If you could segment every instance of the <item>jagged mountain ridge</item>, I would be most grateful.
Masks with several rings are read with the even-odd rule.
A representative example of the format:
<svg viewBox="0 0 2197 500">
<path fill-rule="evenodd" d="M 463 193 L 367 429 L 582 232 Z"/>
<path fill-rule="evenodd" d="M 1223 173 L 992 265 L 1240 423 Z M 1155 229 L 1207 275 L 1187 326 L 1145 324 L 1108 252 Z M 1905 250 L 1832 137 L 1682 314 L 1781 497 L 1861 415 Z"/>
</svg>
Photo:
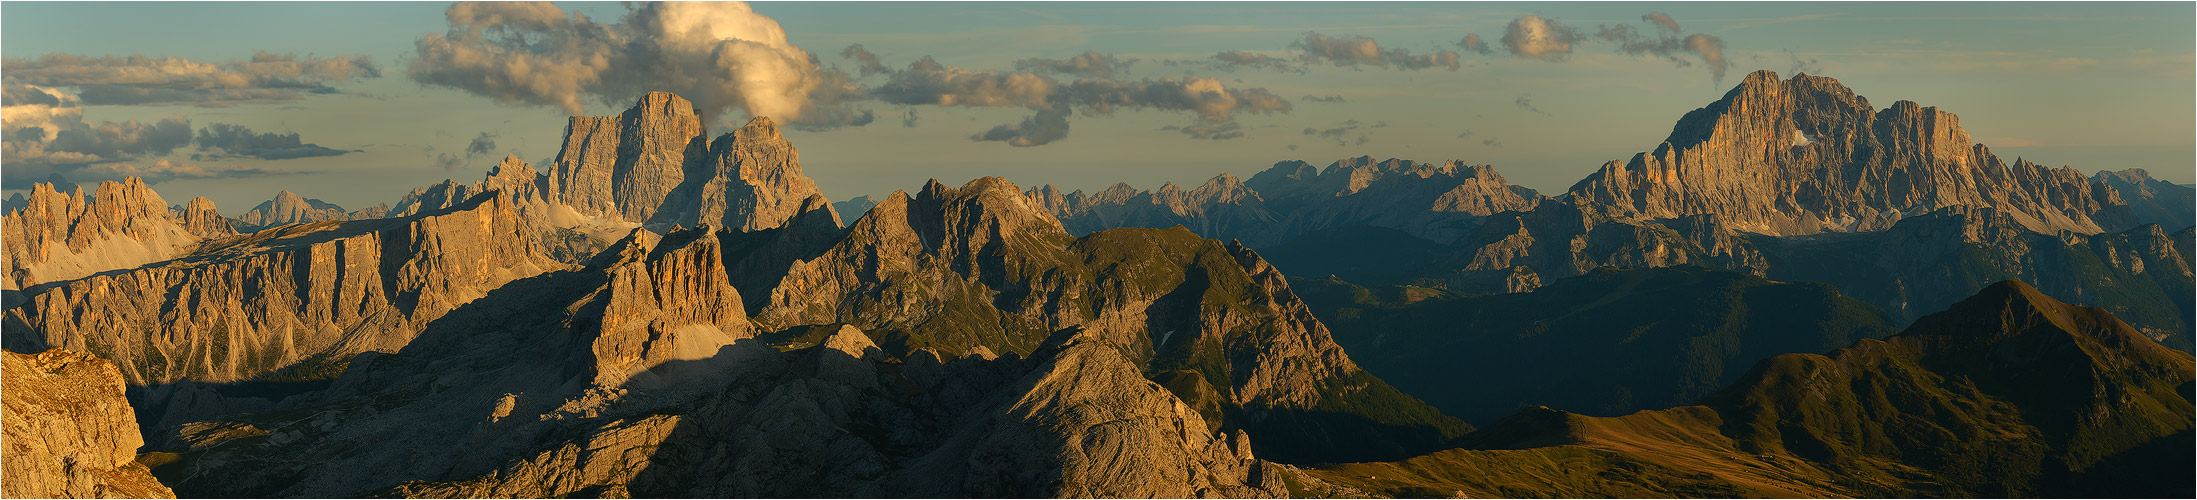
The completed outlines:
<svg viewBox="0 0 2197 500">
<path fill-rule="evenodd" d="M 325 221 L 223 240 L 159 264 L 52 284 L 28 294 L 24 304 L 7 311 L 6 346 L 17 353 L 55 347 L 92 352 L 115 362 L 132 386 L 182 381 L 223 382 L 250 380 L 282 371 L 336 369 L 357 352 L 400 349 L 426 322 L 509 281 L 558 266 L 532 254 L 508 197 L 491 191 L 452 208 L 402 218 L 359 221 Z"/>
<path fill-rule="evenodd" d="M 1281 496 L 1289 468 L 1254 458 L 1252 436 L 1277 435 L 1228 412 L 1235 406 L 1143 351 L 1156 334 L 1067 316 L 1030 348 L 1013 342 L 929 343 L 908 334 L 860 329 L 828 317 L 789 320 L 787 295 L 830 296 L 784 290 L 836 265 L 842 248 L 893 253 L 929 240 L 931 255 L 950 255 L 922 266 L 989 274 L 986 268 L 1071 243 L 1052 221 L 1003 181 L 983 178 L 957 190 L 934 184 L 917 198 L 895 195 L 848 230 L 841 230 L 817 197 L 787 227 L 757 232 L 685 230 L 660 237 L 637 230 L 582 269 L 524 278 L 439 320 L 395 356 L 363 356 L 328 389 L 256 414 L 182 427 L 169 445 L 207 475 L 156 469 L 192 495 L 344 496 L 372 492 L 409 496 L 490 495 L 555 496 L 608 490 L 655 496 L 785 496 L 799 493 L 868 496 Z M 1317 408 L 1383 389 L 1316 332 L 1281 332 L 1267 345 L 1230 342 L 1261 357 L 1232 377 L 1249 381 L 1220 388 L 1285 415 L 1289 400 L 1269 386 L 1343 369 L 1357 374 L 1347 384 L 1373 384 L 1306 401 Z M 774 248 L 824 249 L 825 258 L 792 260 L 795 271 L 775 289 L 739 291 L 739 270 L 782 257 Z M 449 458 L 351 454 L 340 451 L 379 442 L 466 442 Z M 1204 266 L 1236 267 L 1249 257 L 1175 230 L 1169 239 L 1201 242 Z M 1212 275 L 1210 287 L 1280 286 L 1278 274 L 1262 272 Z M 1076 297 L 1112 288 L 1055 271 Z M 1088 237 L 1149 241 L 1150 230 L 1120 229 Z M 1041 234 L 1037 240 L 996 243 L 963 235 Z M 770 300 L 751 327 L 742 293 Z M 1173 346 L 1188 346 L 1214 334 L 1183 331 Z M 1051 228 L 1050 233 L 1006 230 L 1012 220 Z M 888 289 L 927 283 L 883 273 Z M 1187 330 L 1195 317 L 1173 317 L 1156 324 Z M 840 240 L 829 245 L 805 243 L 804 231 Z M 264 466 L 268 456 L 299 456 L 275 469 Z M 305 437 L 280 440 L 252 439 L 261 432 Z M 1326 432 L 1349 432 L 1348 422 L 1327 422 Z M 470 422 L 486 418 L 490 425 L 437 425 L 420 422 Z M 1146 263 L 1146 273 L 1182 264 Z M 775 442 L 824 443 L 784 449 Z M 302 457 L 351 456 L 336 463 Z M 1131 286 L 1130 312 L 1142 302 Z M 1316 357 L 1288 354 L 1308 346 Z"/>
<path fill-rule="evenodd" d="M 238 216 L 235 222 L 245 231 L 256 231 L 282 225 L 337 220 L 359 220 L 381 218 L 391 214 L 388 205 L 378 205 L 353 212 L 331 203 L 316 199 L 306 198 L 287 190 L 282 190 L 271 199 Z"/>
<path fill-rule="evenodd" d="M 1165 228 L 1180 224 L 1210 238 L 1240 241 L 1257 249 L 1276 245 L 1301 234 L 1326 229 L 1368 225 L 1398 229 L 1421 238 L 1450 243 L 1471 231 L 1485 217 L 1505 211 L 1529 209 L 1540 196 L 1532 190 L 1508 184 L 1492 167 L 1455 161 L 1436 164 L 1394 159 L 1377 162 L 1369 156 L 1338 160 L 1322 170 L 1300 161 L 1283 161 L 1245 181 L 1224 173 L 1187 192 L 1170 182 L 1153 191 L 1139 191 L 1123 183 L 1089 195 L 1079 190 L 1064 194 L 1049 184 L 1026 193 L 1052 213 L 1075 235 L 1116 227 Z"/>
<path fill-rule="evenodd" d="M 704 228 L 657 236 L 638 230 L 586 267 L 521 280 L 516 293 L 493 296 L 452 315 L 490 323 L 433 329 L 401 353 L 363 359 L 328 390 L 279 409 L 184 429 L 172 443 L 194 468 L 157 470 L 190 494 L 220 496 L 708 496 L 712 497 L 817 495 L 883 497 L 1020 496 L 1280 496 L 1283 467 L 1252 458 L 1244 435 L 1209 435 L 1197 413 L 1139 374 L 1115 347 L 1065 331 L 1028 359 L 942 358 L 924 350 L 904 359 L 884 353 L 861 329 L 843 326 L 773 336 L 755 330 L 740 315 L 740 296 L 721 279 L 721 235 Z M 423 456 L 344 452 L 390 442 L 454 443 L 449 452 Z M 262 432 L 299 436 L 282 440 L 251 438 Z"/>
<path fill-rule="evenodd" d="M 19 290 L 46 283 L 74 279 L 110 270 L 125 269 L 172 258 L 206 239 L 234 235 L 234 231 L 205 218 L 214 212 L 212 202 L 199 197 L 189 203 L 197 212 L 186 211 L 180 219 L 159 196 L 139 178 L 131 177 L 119 182 L 102 182 L 89 200 L 80 186 L 63 195 L 48 183 L 35 183 L 22 208 L 8 212 L 0 224 L 5 247 L 6 275 L 0 282 L 7 290 Z"/>
<path fill-rule="evenodd" d="M 932 349 L 945 355 L 1029 353 L 1054 331 L 1077 327 L 1131 350 L 1153 377 L 1172 376 L 1169 388 L 1199 407 L 1214 428 L 1247 428 L 1263 440 L 1261 453 L 1289 463 L 1322 449 L 1339 455 L 1394 456 L 1411 439 L 1437 441 L 1465 427 L 1380 382 L 1353 364 L 1272 266 L 1245 247 L 1202 238 L 1187 231 L 1120 228 L 1076 238 L 1010 182 L 983 177 L 956 189 L 932 181 L 914 197 L 897 191 L 868 212 L 835 242 L 805 245 L 813 249 L 783 265 L 783 278 L 748 287 L 757 323 L 773 329 L 809 324 L 850 323 L 883 338 L 890 350 Z M 1291 430 L 1325 426 L 1330 431 L 1318 437 Z M 1340 413 L 1343 421 L 1323 421 L 1323 413 Z M 752 241 L 727 247 L 768 247 Z M 813 227 L 830 227 L 819 217 Z"/>
</svg>

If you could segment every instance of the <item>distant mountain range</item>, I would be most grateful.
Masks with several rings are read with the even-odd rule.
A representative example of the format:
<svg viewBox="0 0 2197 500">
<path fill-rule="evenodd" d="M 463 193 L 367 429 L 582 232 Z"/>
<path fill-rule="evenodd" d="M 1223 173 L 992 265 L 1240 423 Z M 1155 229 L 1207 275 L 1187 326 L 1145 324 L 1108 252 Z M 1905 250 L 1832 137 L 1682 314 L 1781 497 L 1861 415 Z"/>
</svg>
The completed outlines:
<svg viewBox="0 0 2197 500">
<path fill-rule="evenodd" d="M 1325 167 L 1286 161 L 1245 180 L 1224 174 L 1198 187 L 1064 193 L 990 177 L 832 203 L 802 171 L 798 153 L 768 117 L 711 138 L 686 99 L 650 92 L 619 116 L 571 118 L 560 154 L 542 167 L 508 156 L 477 182 L 424 185 L 384 208 L 350 212 L 285 191 L 235 224 L 202 198 L 172 207 L 135 178 L 90 193 L 41 184 L 6 217 L 7 441 L 39 440 L 6 461 L 10 496 L 91 492 L 218 497 L 631 497 L 1979 496 L 2190 495 L 2193 362 L 2188 349 L 2194 287 L 2188 190 L 2127 171 L 2091 177 L 1998 158 L 1968 140 L 1951 115 L 1903 102 L 1880 112 L 1830 79 L 1762 73 L 1680 122 L 1665 145 L 1604 169 L 1553 199 L 1509 184 L 1486 165 L 1350 158 Z M 47 387 L 64 378 L 99 387 L 64 401 Z"/>
</svg>

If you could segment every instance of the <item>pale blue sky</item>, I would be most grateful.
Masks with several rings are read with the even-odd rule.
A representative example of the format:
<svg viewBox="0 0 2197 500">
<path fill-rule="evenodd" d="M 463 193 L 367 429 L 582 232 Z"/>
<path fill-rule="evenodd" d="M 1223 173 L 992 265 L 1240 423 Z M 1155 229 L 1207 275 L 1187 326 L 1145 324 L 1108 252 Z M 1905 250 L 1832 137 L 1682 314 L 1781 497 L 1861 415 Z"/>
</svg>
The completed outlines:
<svg viewBox="0 0 2197 500">
<path fill-rule="evenodd" d="M 896 70 L 924 56 L 970 70 L 1011 71 L 1017 59 L 1070 57 L 1087 50 L 1141 60 L 1129 67 L 1128 78 L 1211 76 L 1234 88 L 1262 88 L 1293 101 L 1289 113 L 1235 116 L 1246 134 L 1230 140 L 1196 140 L 1162 127 L 1192 124 L 1191 113 L 1150 109 L 1071 118 L 1069 137 L 1037 148 L 969 140 L 969 135 L 1031 114 L 1026 109 L 916 106 L 917 126 L 902 126 L 903 107 L 872 100 L 854 103 L 877 114 L 874 124 L 827 131 L 788 131 L 808 171 L 834 200 L 918 187 L 929 177 L 957 184 L 979 175 L 1000 175 L 1020 184 L 1094 190 L 1119 180 L 1148 189 L 1167 181 L 1193 186 L 1222 171 L 1247 177 L 1279 160 L 1300 159 L 1319 164 L 1357 155 L 1492 164 L 1514 183 L 1555 194 L 1606 162 L 1654 148 L 1681 114 L 1717 99 L 1750 70 L 1787 72 L 1804 59 L 1882 107 L 1907 99 L 1958 114 L 1969 133 L 2001 155 L 2085 171 L 2140 167 L 2180 184 L 2197 177 L 2197 87 L 2192 63 L 2197 14 L 2191 3 L 1065 3 L 758 3 L 753 10 L 782 24 L 791 44 L 852 72 L 840 50 L 859 42 Z M 166 158 L 178 162 L 298 173 L 156 184 L 171 203 L 206 195 L 233 216 L 285 188 L 352 208 L 393 201 L 411 188 L 450 178 L 474 182 L 494 161 L 483 157 L 449 171 L 436 165 L 437 154 L 461 151 L 481 131 L 496 134 L 498 148 L 532 162 L 555 156 L 566 114 L 561 108 L 509 106 L 455 89 L 423 86 L 406 75 L 420 37 L 447 32 L 446 3 L 8 3 L 0 4 L 0 55 L 21 61 L 49 54 L 175 56 L 216 63 L 249 59 L 255 50 L 324 56 L 364 54 L 381 68 L 382 78 L 329 83 L 346 94 L 309 96 L 290 103 L 223 106 L 86 106 L 86 122 L 188 118 L 194 127 L 230 122 L 261 131 L 298 132 L 305 142 L 363 153 L 285 160 L 229 159 L 192 162 L 184 149 Z M 1416 54 L 1449 49 L 1468 32 L 1495 44 L 1511 20 L 1536 12 L 1592 35 L 1598 26 L 1623 24 L 1652 33 L 1642 14 L 1666 12 L 1687 32 L 1719 36 L 1732 67 L 1720 83 L 1698 58 L 1687 68 L 1657 57 L 1618 55 L 1613 44 L 1589 41 L 1563 63 L 1465 52 L 1458 71 L 1312 66 L 1306 73 L 1166 67 L 1156 60 L 1201 58 L 1233 49 L 1287 57 L 1307 30 L 1337 37 L 1361 35 Z M 615 3 L 558 3 L 602 23 L 616 23 L 627 9 Z M 1360 121 L 1342 145 L 1300 131 L 1341 127 L 1348 120 Z M 1304 102 L 1305 95 L 1343 95 L 1344 103 Z M 587 114 L 612 114 L 619 110 L 589 101 Z M 874 88 L 886 76 L 857 80 Z"/>
</svg>

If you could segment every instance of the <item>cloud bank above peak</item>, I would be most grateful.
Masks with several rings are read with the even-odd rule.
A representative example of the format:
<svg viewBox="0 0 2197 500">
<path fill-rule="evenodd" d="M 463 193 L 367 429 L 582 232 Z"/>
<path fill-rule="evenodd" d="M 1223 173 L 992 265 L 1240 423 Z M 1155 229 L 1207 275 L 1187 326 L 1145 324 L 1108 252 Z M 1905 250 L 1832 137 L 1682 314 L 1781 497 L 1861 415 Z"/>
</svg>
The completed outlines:
<svg viewBox="0 0 2197 500">
<path fill-rule="evenodd" d="M 446 9 L 447 33 L 426 35 L 415 42 L 417 56 L 407 67 L 409 78 L 424 85 L 460 90 L 511 105 L 550 106 L 578 115 L 589 100 L 615 106 L 651 90 L 671 91 L 687 98 L 706 116 L 717 117 L 736 110 L 752 116 L 769 116 L 790 124 L 823 127 L 843 126 L 868 115 L 845 106 L 844 99 L 858 94 L 847 74 L 819 66 L 815 56 L 789 43 L 782 26 L 739 2 L 671 2 L 639 4 L 614 24 L 599 23 L 578 12 L 566 12 L 547 2 L 459 2 Z"/>
</svg>

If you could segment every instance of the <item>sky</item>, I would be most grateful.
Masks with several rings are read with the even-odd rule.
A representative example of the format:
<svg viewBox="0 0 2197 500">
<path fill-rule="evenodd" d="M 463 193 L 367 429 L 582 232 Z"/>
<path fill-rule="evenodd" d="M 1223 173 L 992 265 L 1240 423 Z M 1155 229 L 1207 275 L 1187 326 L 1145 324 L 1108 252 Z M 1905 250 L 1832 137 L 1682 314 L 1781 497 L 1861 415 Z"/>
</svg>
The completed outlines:
<svg viewBox="0 0 2197 500">
<path fill-rule="evenodd" d="M 1903 99 L 1957 114 L 1969 134 L 2001 156 L 2090 172 L 2140 167 L 2177 184 L 2197 176 L 2197 5 L 2190 3 L 1803 3 L 1439 3 L 1435 2 L 981 3 L 888 2 L 628 4 L 33 2 L 0 3 L 0 80 L 6 87 L 0 178 L 9 194 L 56 177 L 85 184 L 139 174 L 173 204 L 204 195 L 233 217 L 285 189 L 353 209 L 396 201 L 409 190 L 449 179 L 473 183 L 507 153 L 544 168 L 557 153 L 567 116 L 618 114 L 642 92 L 667 89 L 696 101 L 714 138 L 760 113 L 779 121 L 809 174 L 834 201 L 996 174 L 1019 184 L 1095 191 L 1119 181 L 1148 190 L 1170 181 L 1190 188 L 1224 171 L 1246 178 L 1282 160 L 1323 164 L 1355 156 L 1491 164 L 1513 183 L 1556 194 L 1605 163 L 1655 148 L 1682 114 L 1715 101 L 1753 70 L 1836 77 L 1881 110 Z"/>
</svg>

